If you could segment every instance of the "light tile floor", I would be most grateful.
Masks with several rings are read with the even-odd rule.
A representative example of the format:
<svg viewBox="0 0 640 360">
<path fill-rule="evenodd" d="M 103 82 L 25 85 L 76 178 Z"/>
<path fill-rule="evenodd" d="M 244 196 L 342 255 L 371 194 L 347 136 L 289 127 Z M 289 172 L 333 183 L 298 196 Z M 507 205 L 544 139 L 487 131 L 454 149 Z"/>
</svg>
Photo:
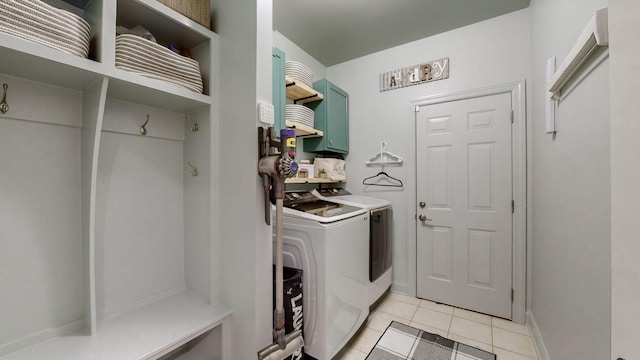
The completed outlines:
<svg viewBox="0 0 640 360">
<path fill-rule="evenodd" d="M 392 320 L 396 321 L 470 345 L 497 354 L 497 360 L 539 360 L 527 327 L 510 321 L 466 310 L 390 292 L 385 298 L 370 314 L 365 325 L 357 335 L 347 346 L 340 360 L 364 360 Z"/>
</svg>

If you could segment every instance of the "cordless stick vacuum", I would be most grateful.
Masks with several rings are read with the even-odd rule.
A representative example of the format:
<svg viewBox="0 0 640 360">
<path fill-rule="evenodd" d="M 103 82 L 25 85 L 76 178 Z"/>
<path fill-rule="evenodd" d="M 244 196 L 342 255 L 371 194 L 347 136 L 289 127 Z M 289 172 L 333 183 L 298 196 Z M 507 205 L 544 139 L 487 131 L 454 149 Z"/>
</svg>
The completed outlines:
<svg viewBox="0 0 640 360">
<path fill-rule="evenodd" d="M 275 293 L 276 301 L 274 315 L 274 328 L 273 333 L 274 343 L 259 351 L 258 360 L 284 360 L 305 344 L 299 329 L 285 336 L 285 313 L 283 303 L 283 211 L 284 183 L 286 178 L 295 176 L 298 166 L 295 160 L 296 146 L 295 129 L 280 129 L 280 140 L 276 140 L 275 131 L 272 127 L 267 129 L 259 127 L 259 173 L 262 177 L 265 197 L 265 222 L 269 225 L 271 221 L 271 200 L 275 200 L 276 210 L 276 246 L 275 251 L 276 259 L 275 270 L 276 268 Z"/>
</svg>

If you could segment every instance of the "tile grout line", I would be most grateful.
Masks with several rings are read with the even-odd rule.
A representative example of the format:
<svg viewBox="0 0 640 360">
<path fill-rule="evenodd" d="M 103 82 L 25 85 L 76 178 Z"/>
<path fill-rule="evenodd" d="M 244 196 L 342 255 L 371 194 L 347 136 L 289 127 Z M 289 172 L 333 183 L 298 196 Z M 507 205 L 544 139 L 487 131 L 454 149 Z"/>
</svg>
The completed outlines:
<svg viewBox="0 0 640 360">
<path fill-rule="evenodd" d="M 504 347 L 497 347 L 497 348 L 502 350 L 505 351 L 518 355 L 527 359 L 533 360 L 537 360 L 537 357 L 535 358 L 530 357 L 529 355 L 523 354 L 519 352 L 513 350 L 502 348 Z"/>
<path fill-rule="evenodd" d="M 490 340 L 491 344 L 486 344 L 491 346 L 492 351 L 495 352 L 494 337 L 494 331 L 496 327 L 503 331 L 522 336 L 527 336 L 531 338 L 530 334 L 528 335 L 522 334 L 514 330 L 498 326 L 494 326 L 495 317 L 488 315 L 490 319 L 490 324 L 489 324 L 462 316 L 457 316 L 455 310 L 459 308 L 450 305 L 442 304 L 441 305 L 448 307 L 452 309 L 451 313 L 444 311 L 440 308 L 434 308 L 421 305 L 423 301 L 430 301 L 428 300 L 422 300 L 416 305 L 408 301 L 403 301 L 397 298 L 395 300 L 415 307 L 409 323 L 413 322 L 420 323 L 415 320 L 415 316 L 420 308 L 433 311 L 450 316 L 447 332 L 447 337 L 452 337 L 451 328 L 454 317 L 464 320 L 473 322 L 477 324 L 488 325 L 491 327 L 491 338 Z M 522 356 L 529 357 L 528 355 L 517 352 L 513 352 Z M 504 349 L 501 347 L 497 348 L 512 352 L 512 350 Z M 432 326 L 428 324 L 423 324 L 427 326 Z M 435 304 L 439 304 L 434 302 L 433 302 Z"/>
<path fill-rule="evenodd" d="M 494 337 L 494 327 L 493 325 L 494 321 L 494 317 L 491 317 L 491 343 L 492 353 L 495 354 Z"/>
</svg>

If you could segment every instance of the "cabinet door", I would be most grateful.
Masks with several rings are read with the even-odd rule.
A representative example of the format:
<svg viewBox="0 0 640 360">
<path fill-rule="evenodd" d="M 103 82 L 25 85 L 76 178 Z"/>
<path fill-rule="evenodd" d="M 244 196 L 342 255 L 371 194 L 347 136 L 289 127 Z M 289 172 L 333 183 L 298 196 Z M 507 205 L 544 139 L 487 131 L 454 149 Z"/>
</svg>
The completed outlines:
<svg viewBox="0 0 640 360">
<path fill-rule="evenodd" d="M 306 104 L 314 110 L 315 120 L 315 128 L 324 132 L 324 136 L 320 138 L 310 138 L 304 140 L 304 150 L 307 152 L 314 152 L 347 154 L 349 150 L 349 135 L 348 94 L 343 90 L 325 79 L 314 82 L 314 89 L 324 94 L 324 100 L 318 102 Z"/>
<path fill-rule="evenodd" d="M 326 113 L 327 119 L 326 124 L 327 150 L 343 153 L 348 153 L 349 145 L 349 132 L 348 109 L 348 94 L 333 84 L 328 83 L 326 95 L 327 107 Z"/>
<path fill-rule="evenodd" d="M 273 127 L 275 128 L 277 135 L 281 129 L 285 128 L 285 114 L 286 98 L 285 89 L 286 85 L 285 80 L 285 53 L 277 48 L 273 48 L 272 55 L 272 80 L 273 84 L 272 101 L 274 108 L 274 123 Z"/>
</svg>

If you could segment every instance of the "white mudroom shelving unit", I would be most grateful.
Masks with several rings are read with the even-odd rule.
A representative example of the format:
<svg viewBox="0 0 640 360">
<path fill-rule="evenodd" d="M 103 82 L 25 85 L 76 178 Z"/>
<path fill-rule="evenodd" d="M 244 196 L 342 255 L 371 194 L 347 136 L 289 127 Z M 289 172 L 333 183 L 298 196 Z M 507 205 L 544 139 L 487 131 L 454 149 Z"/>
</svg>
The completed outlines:
<svg viewBox="0 0 640 360">
<path fill-rule="evenodd" d="M 45 0 L 48 4 L 72 11 L 91 23 L 93 52 L 87 60 L 45 46 L 0 33 L 0 84 L 8 84 L 6 100 L 10 111 L 0 115 L 0 331 L 0 359 L 190 359 L 203 354 L 212 359 L 228 359 L 227 339 L 231 308 L 219 302 L 217 213 L 217 160 L 214 149 L 217 139 L 217 81 L 218 35 L 155 0 Z M 203 94 L 115 68 L 115 26 L 144 26 L 162 43 L 187 47 L 200 65 L 205 89 Z M 145 136 L 139 129 L 148 119 Z"/>
</svg>

